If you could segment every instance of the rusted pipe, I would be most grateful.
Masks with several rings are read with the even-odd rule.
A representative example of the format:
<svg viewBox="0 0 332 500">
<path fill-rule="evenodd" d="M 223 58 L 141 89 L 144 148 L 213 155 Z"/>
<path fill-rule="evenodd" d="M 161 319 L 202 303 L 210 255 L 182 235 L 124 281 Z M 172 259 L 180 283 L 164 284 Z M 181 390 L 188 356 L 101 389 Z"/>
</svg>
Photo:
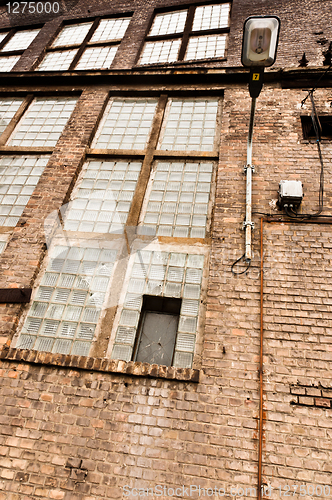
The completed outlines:
<svg viewBox="0 0 332 500">
<path fill-rule="evenodd" d="M 302 221 L 299 215 L 299 221 L 294 218 L 290 219 L 267 217 L 262 217 L 260 220 L 260 341 L 259 364 L 259 411 L 258 460 L 258 485 L 257 496 L 258 500 L 262 500 L 263 492 L 262 471 L 263 459 L 262 461 L 263 449 L 263 415 L 263 403 L 264 383 L 263 379 L 264 367 L 263 361 L 264 349 L 263 351 L 264 343 L 263 300 L 264 270 L 263 234 L 264 222 L 268 223 L 283 224 L 328 224 L 332 225 L 332 216 L 302 219 Z"/>
</svg>

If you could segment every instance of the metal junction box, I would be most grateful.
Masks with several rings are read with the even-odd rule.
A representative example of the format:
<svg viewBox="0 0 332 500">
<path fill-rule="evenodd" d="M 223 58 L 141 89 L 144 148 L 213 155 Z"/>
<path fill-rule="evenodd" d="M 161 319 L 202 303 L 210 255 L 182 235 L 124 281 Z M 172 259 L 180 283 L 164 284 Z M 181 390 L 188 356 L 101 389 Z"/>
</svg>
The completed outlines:
<svg viewBox="0 0 332 500">
<path fill-rule="evenodd" d="M 281 180 L 279 186 L 279 194 L 278 205 L 281 207 L 288 205 L 299 206 L 303 198 L 303 189 L 301 181 L 291 180 Z"/>
</svg>

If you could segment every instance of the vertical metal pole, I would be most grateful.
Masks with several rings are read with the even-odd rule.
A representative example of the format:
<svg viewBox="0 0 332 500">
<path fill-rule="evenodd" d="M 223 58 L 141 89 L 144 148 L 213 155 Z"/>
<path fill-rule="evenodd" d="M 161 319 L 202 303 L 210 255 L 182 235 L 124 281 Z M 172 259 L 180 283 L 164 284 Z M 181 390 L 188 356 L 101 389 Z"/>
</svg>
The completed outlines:
<svg viewBox="0 0 332 500">
<path fill-rule="evenodd" d="M 250 262 L 252 258 L 251 245 L 251 240 L 253 224 L 252 219 L 252 173 L 254 168 L 252 164 L 252 144 L 254 121 L 256 105 L 256 98 L 252 98 L 250 119 L 248 136 L 247 147 L 247 163 L 245 167 L 246 173 L 246 218 L 244 223 L 245 231 L 245 261 Z"/>
</svg>

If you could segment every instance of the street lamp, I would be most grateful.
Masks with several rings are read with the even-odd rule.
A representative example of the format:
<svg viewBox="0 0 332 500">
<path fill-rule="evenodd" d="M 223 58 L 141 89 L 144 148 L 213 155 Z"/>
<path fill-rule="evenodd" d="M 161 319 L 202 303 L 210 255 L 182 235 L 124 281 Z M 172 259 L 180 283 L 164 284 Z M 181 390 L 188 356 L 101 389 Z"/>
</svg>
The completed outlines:
<svg viewBox="0 0 332 500">
<path fill-rule="evenodd" d="M 247 147 L 247 161 L 245 166 L 246 178 L 246 218 L 243 227 L 246 233 L 245 246 L 245 261 L 250 265 L 252 256 L 251 247 L 251 232 L 254 225 L 252 221 L 252 174 L 254 170 L 252 163 L 252 142 L 256 100 L 260 93 L 263 83 L 264 68 L 273 65 L 275 61 L 280 28 L 280 19 L 276 16 L 251 16 L 245 20 L 244 26 L 242 50 L 241 61 L 243 66 L 250 68 L 249 92 L 252 99 L 251 108 Z"/>
</svg>

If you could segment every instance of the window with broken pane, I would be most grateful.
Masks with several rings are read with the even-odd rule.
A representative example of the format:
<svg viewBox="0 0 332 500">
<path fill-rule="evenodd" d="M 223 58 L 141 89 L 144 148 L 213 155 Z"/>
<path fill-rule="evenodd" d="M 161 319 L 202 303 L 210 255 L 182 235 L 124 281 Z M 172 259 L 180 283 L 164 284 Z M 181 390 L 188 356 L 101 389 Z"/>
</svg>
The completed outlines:
<svg viewBox="0 0 332 500">
<path fill-rule="evenodd" d="M 230 13 L 231 4 L 228 2 L 198 6 L 194 5 L 184 10 L 160 13 L 156 14 L 139 59 L 139 64 L 171 63 L 178 61 L 185 61 L 216 58 L 224 58 L 226 54 L 227 39 L 229 31 Z"/>
</svg>

